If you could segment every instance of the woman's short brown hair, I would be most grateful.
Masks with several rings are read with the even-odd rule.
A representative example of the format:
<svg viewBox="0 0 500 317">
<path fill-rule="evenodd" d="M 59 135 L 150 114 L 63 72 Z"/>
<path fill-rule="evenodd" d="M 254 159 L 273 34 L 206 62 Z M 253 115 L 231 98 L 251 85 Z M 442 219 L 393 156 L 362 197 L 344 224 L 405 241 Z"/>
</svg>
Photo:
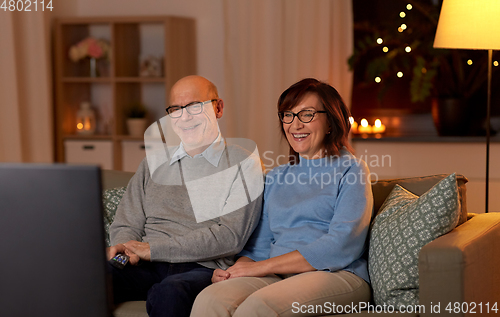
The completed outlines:
<svg viewBox="0 0 500 317">
<path fill-rule="evenodd" d="M 313 78 L 305 78 L 291 86 L 282 93 L 278 101 L 278 112 L 288 111 L 297 106 L 307 93 L 312 93 L 316 94 L 325 109 L 328 123 L 331 128 L 330 133 L 325 136 L 324 143 L 324 147 L 326 151 L 326 155 L 333 156 L 340 154 L 340 150 L 344 147 L 351 152 L 354 152 L 348 141 L 348 136 L 351 126 L 349 119 L 350 112 L 337 90 L 330 85 Z M 299 156 L 290 145 L 290 154 L 289 160 L 292 165 L 299 160 Z M 281 132 L 286 139 L 286 134 L 281 124 Z"/>
</svg>

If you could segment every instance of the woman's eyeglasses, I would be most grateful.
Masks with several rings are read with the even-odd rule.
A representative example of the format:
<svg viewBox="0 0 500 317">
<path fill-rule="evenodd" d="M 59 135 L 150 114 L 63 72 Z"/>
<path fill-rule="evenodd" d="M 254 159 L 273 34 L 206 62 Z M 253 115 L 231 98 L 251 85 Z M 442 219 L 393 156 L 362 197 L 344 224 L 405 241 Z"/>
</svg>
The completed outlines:
<svg viewBox="0 0 500 317">
<path fill-rule="evenodd" d="M 308 123 L 312 121 L 314 118 L 316 113 L 328 113 L 325 111 L 303 110 L 302 110 L 297 113 L 294 113 L 290 111 L 279 112 L 278 115 L 281 121 L 286 124 L 291 124 L 296 116 L 299 120 L 304 123 Z"/>
</svg>

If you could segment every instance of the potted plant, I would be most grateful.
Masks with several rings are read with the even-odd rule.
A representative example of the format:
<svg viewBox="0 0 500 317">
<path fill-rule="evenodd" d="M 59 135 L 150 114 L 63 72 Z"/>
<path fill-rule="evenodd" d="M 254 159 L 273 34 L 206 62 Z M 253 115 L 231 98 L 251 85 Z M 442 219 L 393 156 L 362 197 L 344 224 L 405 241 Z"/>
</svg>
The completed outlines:
<svg viewBox="0 0 500 317">
<path fill-rule="evenodd" d="M 366 21 L 355 24 L 356 34 L 364 34 L 364 37 L 356 42 L 353 54 L 348 61 L 351 69 L 358 67 L 364 68 L 363 82 L 370 85 L 374 85 L 374 78 L 379 77 L 383 87 L 380 91 L 379 98 L 398 80 L 396 73 L 400 71 L 410 77 L 408 90 L 413 103 L 432 103 L 432 111 L 436 127 L 440 135 L 461 135 L 468 132 L 467 121 L 469 115 L 467 103 L 486 84 L 487 56 L 484 51 L 433 49 L 433 44 L 438 21 L 441 3 L 421 0 L 401 1 L 401 20 L 389 19 L 383 21 L 371 22 Z M 407 6 L 409 1 L 411 6 Z"/>
<path fill-rule="evenodd" d="M 146 108 L 144 104 L 140 102 L 133 102 L 126 110 L 126 123 L 129 135 L 134 136 L 141 136 L 144 134 L 147 122 L 146 117 L 147 112 Z"/>
</svg>

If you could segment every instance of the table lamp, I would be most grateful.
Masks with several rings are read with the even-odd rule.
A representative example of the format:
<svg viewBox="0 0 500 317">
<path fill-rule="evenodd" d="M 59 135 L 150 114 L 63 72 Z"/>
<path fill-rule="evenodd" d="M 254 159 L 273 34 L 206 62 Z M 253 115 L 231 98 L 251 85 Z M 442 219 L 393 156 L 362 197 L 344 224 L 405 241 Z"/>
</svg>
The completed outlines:
<svg viewBox="0 0 500 317">
<path fill-rule="evenodd" d="M 490 128 L 491 85 L 492 69 L 492 50 L 496 50 L 500 49 L 500 0 L 443 0 L 434 43 L 434 48 L 467 49 L 473 49 L 488 50 L 487 112 L 486 123 L 486 175 L 485 212 L 488 213 L 489 177 Z"/>
</svg>

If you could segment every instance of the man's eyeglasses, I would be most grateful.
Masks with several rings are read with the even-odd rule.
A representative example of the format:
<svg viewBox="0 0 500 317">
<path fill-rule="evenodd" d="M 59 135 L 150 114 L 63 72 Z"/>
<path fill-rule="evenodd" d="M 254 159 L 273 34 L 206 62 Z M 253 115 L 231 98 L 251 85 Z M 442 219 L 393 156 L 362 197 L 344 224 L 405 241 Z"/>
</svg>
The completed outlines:
<svg viewBox="0 0 500 317">
<path fill-rule="evenodd" d="M 286 124 L 291 124 L 296 116 L 299 120 L 304 123 L 308 123 L 312 121 L 314 118 L 316 113 L 328 113 L 325 111 L 303 110 L 302 110 L 297 113 L 294 113 L 290 111 L 279 112 L 278 115 L 281 121 Z"/>
<path fill-rule="evenodd" d="M 184 107 L 188 113 L 192 115 L 196 115 L 201 113 L 203 109 L 203 105 L 204 105 L 211 102 L 217 101 L 219 99 L 212 99 L 207 101 L 201 102 L 193 102 L 188 104 L 184 106 L 171 106 L 167 108 L 166 107 L 166 111 L 169 116 L 173 118 L 178 118 L 182 116 L 183 111 Z"/>
</svg>

